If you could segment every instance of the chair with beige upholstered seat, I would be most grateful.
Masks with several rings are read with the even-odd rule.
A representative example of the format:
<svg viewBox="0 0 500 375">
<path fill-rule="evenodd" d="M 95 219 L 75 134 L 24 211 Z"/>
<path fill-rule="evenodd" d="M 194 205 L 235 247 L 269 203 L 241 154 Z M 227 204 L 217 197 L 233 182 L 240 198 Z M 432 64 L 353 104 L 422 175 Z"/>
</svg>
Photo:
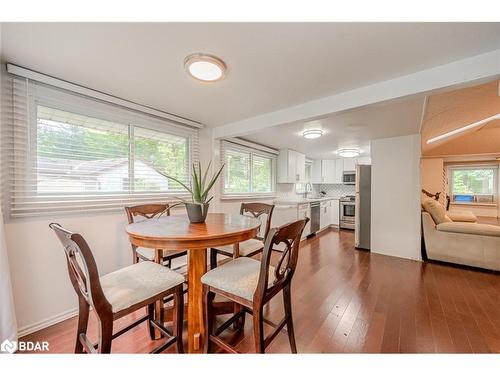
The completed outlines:
<svg viewBox="0 0 500 375">
<path fill-rule="evenodd" d="M 125 207 L 129 224 L 136 222 L 138 218 L 145 220 L 157 217 L 161 215 L 170 216 L 170 206 L 167 204 L 146 204 L 144 205 L 138 205 L 129 207 Z M 142 247 L 138 247 L 132 244 L 133 260 L 136 264 L 140 259 L 146 261 L 157 261 L 159 264 L 157 257 L 156 250 Z M 163 249 L 162 254 L 163 258 L 161 263 L 172 269 L 172 260 L 187 255 L 187 251 L 181 250 L 171 250 Z"/>
<path fill-rule="evenodd" d="M 247 257 L 251 257 L 260 253 L 264 247 L 264 241 L 269 231 L 272 218 L 272 214 L 274 209 L 274 205 L 254 202 L 255 203 L 242 203 L 240 209 L 240 214 L 255 217 L 264 222 L 263 231 L 260 232 L 264 235 L 238 243 L 239 245 L 239 256 Z M 234 258 L 234 245 L 228 245 L 215 248 L 210 248 L 210 265 L 211 269 L 217 267 L 217 255 L 222 255 L 228 257 Z"/>
<path fill-rule="evenodd" d="M 307 218 L 271 230 L 266 239 L 261 261 L 246 257 L 239 257 L 211 270 L 202 276 L 201 280 L 204 285 L 204 306 L 207 319 L 207 352 L 210 348 L 210 343 L 214 343 L 220 347 L 230 352 L 236 352 L 234 348 L 222 340 L 218 335 L 247 313 L 253 314 L 255 349 L 257 353 L 264 353 L 265 349 L 286 324 L 292 353 L 297 353 L 294 333 L 291 304 L 291 282 L 296 268 L 300 241 L 303 230 L 309 219 Z M 241 306 L 241 310 L 215 330 L 214 325 L 213 302 L 216 294 L 227 298 Z M 280 323 L 275 324 L 264 318 L 263 313 L 263 306 L 281 291 L 283 292 L 283 298 L 285 315 Z M 285 248 L 274 268 L 270 263 L 273 245 L 285 244 Z M 275 329 L 269 336 L 264 338 L 263 323 L 271 324 Z"/>
<path fill-rule="evenodd" d="M 110 353 L 112 340 L 144 321 L 148 321 L 150 337 L 154 339 L 154 328 L 158 329 L 167 340 L 152 352 L 158 353 L 175 343 L 179 354 L 183 352 L 182 334 L 183 318 L 183 287 L 184 277 L 178 273 L 154 262 L 140 262 L 100 277 L 95 260 L 87 243 L 80 234 L 70 232 L 57 224 L 53 223 L 49 226 L 55 233 L 64 247 L 70 279 L 79 300 L 79 316 L 75 349 L 75 353 L 82 353 L 84 349 L 88 353 Z M 169 296 L 173 296 L 174 304 L 173 331 L 169 332 L 154 316 L 154 304 Z M 148 314 L 113 334 L 113 322 L 120 318 L 146 306 L 148 307 Z M 97 345 L 92 344 L 87 335 L 87 329 L 90 306 L 98 317 L 99 331 L 99 336 Z"/>
</svg>

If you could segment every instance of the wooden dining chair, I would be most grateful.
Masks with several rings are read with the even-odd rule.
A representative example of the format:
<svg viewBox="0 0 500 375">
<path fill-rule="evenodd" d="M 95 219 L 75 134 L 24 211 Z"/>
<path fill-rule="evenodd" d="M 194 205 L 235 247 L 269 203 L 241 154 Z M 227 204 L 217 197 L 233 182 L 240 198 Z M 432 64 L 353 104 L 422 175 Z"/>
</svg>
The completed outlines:
<svg viewBox="0 0 500 375">
<path fill-rule="evenodd" d="M 129 207 L 125 207 L 129 224 L 135 223 L 137 216 L 144 220 L 149 219 L 163 215 L 170 216 L 170 206 L 167 204 L 145 204 L 143 205 L 138 205 Z M 152 249 L 143 247 L 138 247 L 132 244 L 133 262 L 137 263 L 140 259 L 146 261 L 155 261 L 156 257 L 155 253 L 156 249 Z M 163 264 L 172 269 L 172 260 L 183 256 L 187 255 L 187 250 L 167 250 L 163 249 Z"/>
<path fill-rule="evenodd" d="M 253 320 L 255 347 L 256 353 L 264 353 L 265 349 L 286 325 L 292 353 L 297 353 L 293 324 L 291 298 L 291 282 L 296 268 L 301 235 L 309 219 L 306 218 L 271 230 L 266 239 L 261 261 L 246 257 L 239 257 L 211 270 L 202 276 L 201 280 L 204 285 L 204 306 L 207 323 L 206 351 L 210 351 L 210 344 L 213 343 L 227 351 L 236 353 L 235 349 L 221 339 L 218 335 L 238 320 L 247 313 L 253 315 Z M 216 329 L 214 325 L 214 312 L 213 303 L 216 293 L 240 305 L 241 309 L 229 319 Z M 281 322 L 276 324 L 263 317 L 263 308 L 279 291 L 283 292 L 284 311 L 285 315 Z M 285 247 L 275 268 L 270 265 L 273 245 L 285 244 Z M 275 329 L 269 336 L 264 337 L 264 322 L 270 325 Z"/>
<path fill-rule="evenodd" d="M 240 209 L 240 214 L 251 216 L 260 220 L 262 215 L 266 215 L 263 236 L 259 236 L 239 243 L 239 256 L 251 257 L 262 252 L 264 246 L 264 242 L 269 232 L 272 218 L 273 211 L 275 206 L 271 204 L 260 203 L 254 202 L 256 203 L 242 203 Z M 234 256 L 234 245 L 228 245 L 215 248 L 210 248 L 210 269 L 217 267 L 217 256 L 220 255 L 233 258 Z"/>
<path fill-rule="evenodd" d="M 79 303 L 79 313 L 75 353 L 83 353 L 84 349 L 88 353 L 110 353 L 112 340 L 143 322 L 148 320 L 149 336 L 154 339 L 154 327 L 168 340 L 151 352 L 158 353 L 175 343 L 179 354 L 183 352 L 182 332 L 183 322 L 183 287 L 184 277 L 178 273 L 154 262 L 140 262 L 100 277 L 94 257 L 86 241 L 80 234 L 70 232 L 58 224 L 52 223 L 49 228 L 53 229 L 64 248 L 70 280 L 78 297 Z M 168 331 L 154 316 L 154 305 L 156 301 L 161 301 L 169 295 L 173 295 L 174 303 L 174 319 L 172 332 Z M 146 315 L 113 334 L 113 322 L 133 312 L 147 306 L 148 310 Z M 95 345 L 91 343 L 87 335 L 87 330 L 90 306 L 98 317 L 99 332 L 98 341 Z"/>
</svg>

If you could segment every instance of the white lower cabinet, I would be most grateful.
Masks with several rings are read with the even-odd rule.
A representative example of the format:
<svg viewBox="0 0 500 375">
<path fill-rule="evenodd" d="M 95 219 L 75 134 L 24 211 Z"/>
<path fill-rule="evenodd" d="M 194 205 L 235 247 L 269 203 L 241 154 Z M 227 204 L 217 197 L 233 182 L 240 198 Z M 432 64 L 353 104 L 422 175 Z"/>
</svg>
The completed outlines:
<svg viewBox="0 0 500 375">
<path fill-rule="evenodd" d="M 310 218 L 310 205 L 308 202 L 307 204 L 283 205 L 276 205 L 274 209 L 272 218 L 271 223 L 272 228 L 284 225 L 294 221 L 308 217 Z M 302 237 L 303 238 L 310 234 L 310 223 L 309 221 L 303 232 Z M 277 249 L 281 249 L 278 245 Z"/>
<path fill-rule="evenodd" d="M 308 203 L 304 204 L 300 204 L 298 205 L 297 214 L 297 219 L 300 219 L 311 218 L 311 215 L 310 204 Z M 303 239 L 308 235 L 309 235 L 311 231 L 310 226 L 310 220 L 306 225 L 303 231 L 301 239 Z"/>
<path fill-rule="evenodd" d="M 338 199 L 334 199 L 330 201 L 331 203 L 331 212 L 330 210 L 331 218 L 331 224 L 335 226 L 339 226 L 339 201 Z"/>
<path fill-rule="evenodd" d="M 288 223 L 297 220 L 297 205 L 276 205 L 273 212 L 271 223 L 271 227 L 277 227 Z"/>
<path fill-rule="evenodd" d="M 330 208 L 330 201 L 324 201 L 320 203 L 320 230 L 321 230 L 329 226 L 331 221 Z"/>
</svg>

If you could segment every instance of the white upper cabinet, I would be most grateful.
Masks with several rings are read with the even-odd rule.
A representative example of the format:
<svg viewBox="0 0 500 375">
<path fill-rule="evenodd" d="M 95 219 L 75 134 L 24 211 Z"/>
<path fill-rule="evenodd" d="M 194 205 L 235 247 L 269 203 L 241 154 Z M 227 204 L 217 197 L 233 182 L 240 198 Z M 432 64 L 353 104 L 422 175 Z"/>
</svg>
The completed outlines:
<svg viewBox="0 0 500 375">
<path fill-rule="evenodd" d="M 335 176 L 334 183 L 337 184 L 342 184 L 343 182 L 343 177 L 344 167 L 343 160 L 341 159 L 335 159 Z"/>
<path fill-rule="evenodd" d="M 357 162 L 356 158 L 344 158 L 343 161 L 343 165 L 344 171 L 355 171 L 356 167 L 355 167 Z"/>
<path fill-rule="evenodd" d="M 357 164 L 360 165 L 371 165 L 371 157 L 367 156 L 362 156 L 364 157 L 358 157 L 357 160 Z"/>
<path fill-rule="evenodd" d="M 305 155 L 300 153 L 293 150 L 286 149 L 282 149 L 279 153 L 278 160 L 278 183 L 291 183 L 306 182 L 305 169 Z"/>
<path fill-rule="evenodd" d="M 312 166 L 312 177 L 311 182 L 317 184 L 325 183 L 326 184 L 342 184 L 343 168 L 343 159 L 333 159 L 331 160 L 314 160 Z"/>
<path fill-rule="evenodd" d="M 321 184 L 322 182 L 322 161 L 320 160 L 313 160 L 312 165 L 312 170 L 311 183 L 316 184 Z"/>
<path fill-rule="evenodd" d="M 336 183 L 336 172 L 336 164 L 335 160 L 322 160 L 322 183 L 331 184 Z"/>
</svg>

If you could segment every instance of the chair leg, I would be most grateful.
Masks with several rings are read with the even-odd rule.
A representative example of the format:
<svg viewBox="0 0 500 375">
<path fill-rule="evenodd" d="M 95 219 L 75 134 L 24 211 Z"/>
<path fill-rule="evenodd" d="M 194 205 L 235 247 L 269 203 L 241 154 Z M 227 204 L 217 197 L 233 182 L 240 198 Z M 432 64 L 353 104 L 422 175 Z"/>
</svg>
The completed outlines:
<svg viewBox="0 0 500 375">
<path fill-rule="evenodd" d="M 292 353 L 297 353 L 297 349 L 296 344 L 294 332 L 292 312 L 291 299 L 291 288 L 290 284 L 285 286 L 283 290 L 283 296 L 285 316 L 287 326 L 287 330 L 291 349 Z"/>
<path fill-rule="evenodd" d="M 209 354 L 210 348 L 210 341 L 209 336 L 214 334 L 214 324 L 213 320 L 214 320 L 212 304 L 215 297 L 215 293 L 209 291 L 209 288 L 205 286 L 204 289 L 204 298 L 203 302 L 204 308 L 204 314 L 206 321 L 206 335 L 204 344 L 205 348 L 204 352 Z"/>
<path fill-rule="evenodd" d="M 176 289 L 174 293 L 174 305 L 173 328 L 173 334 L 176 338 L 176 344 L 178 353 L 184 353 L 183 344 L 183 328 L 184 310 L 183 286 L 181 283 Z"/>
<path fill-rule="evenodd" d="M 113 320 L 112 315 L 103 319 L 99 318 L 99 329 L 98 350 L 98 354 L 105 353 L 109 354 L 111 351 L 111 347 L 113 328 Z"/>
<path fill-rule="evenodd" d="M 79 309 L 78 324 L 76 336 L 75 354 L 83 353 L 83 346 L 79 338 L 81 333 L 86 334 L 88 325 L 89 315 L 89 306 L 87 302 L 86 302 L 84 298 L 80 297 L 79 300 Z"/>
<path fill-rule="evenodd" d="M 217 266 L 217 252 L 215 249 L 211 248 L 210 251 L 210 269 L 215 269 Z"/>
<path fill-rule="evenodd" d="M 150 337 L 151 340 L 155 340 L 155 330 L 153 325 L 150 321 L 154 320 L 154 311 L 155 307 L 154 303 L 152 303 L 147 306 L 148 318 L 148 329 Z"/>
<path fill-rule="evenodd" d="M 255 349 L 256 353 L 261 353 L 262 355 L 265 351 L 264 344 L 264 338 L 263 315 L 263 311 L 262 307 L 260 307 L 253 310 L 253 323 L 254 333 Z"/>
<path fill-rule="evenodd" d="M 240 318 L 236 320 L 233 324 L 233 328 L 236 332 L 237 331 L 244 328 L 246 315 L 244 312 L 240 317 Z M 238 304 L 235 303 L 234 312 L 234 314 L 237 314 L 241 312 L 242 310 L 242 306 Z"/>
</svg>

